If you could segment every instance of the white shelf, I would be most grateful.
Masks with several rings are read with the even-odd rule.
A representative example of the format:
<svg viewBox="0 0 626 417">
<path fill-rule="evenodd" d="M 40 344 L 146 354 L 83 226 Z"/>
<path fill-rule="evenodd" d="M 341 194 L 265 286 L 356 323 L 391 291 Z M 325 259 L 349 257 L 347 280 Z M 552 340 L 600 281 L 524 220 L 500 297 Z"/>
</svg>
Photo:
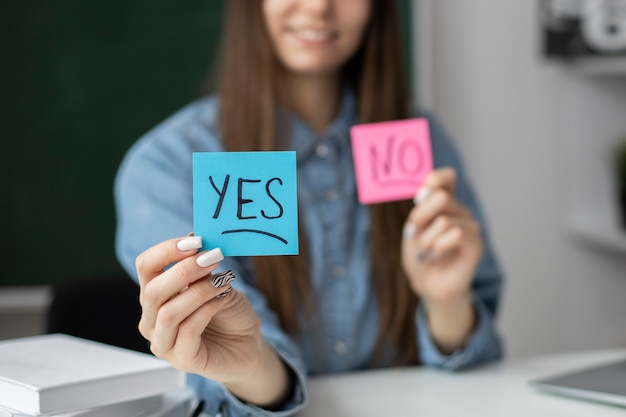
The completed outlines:
<svg viewBox="0 0 626 417">
<path fill-rule="evenodd" d="M 50 304 L 52 297 L 52 289 L 48 286 L 35 286 L 33 287 L 7 287 L 0 289 L 0 313 L 38 312 L 42 312 L 46 310 Z"/>
<path fill-rule="evenodd" d="M 568 223 L 569 228 L 573 235 L 585 242 L 599 247 L 604 249 L 622 253 L 626 253 L 626 230 L 619 225 L 614 216 L 608 215 L 600 215 L 597 213 L 576 213 L 569 218 Z"/>
<path fill-rule="evenodd" d="M 601 58 L 579 61 L 562 73 L 559 94 L 560 115 L 557 122 L 559 139 L 556 146 L 563 151 L 558 161 L 554 161 L 561 184 L 559 192 L 563 199 L 564 222 L 570 236 L 587 245 L 622 257 L 626 252 L 626 230 L 621 225 L 618 215 L 615 178 L 611 166 L 610 153 L 616 139 L 626 134 L 626 58 Z M 619 74 L 621 77 L 583 77 L 576 69 L 589 74 Z"/>
<path fill-rule="evenodd" d="M 617 57 L 601 56 L 594 57 L 576 58 L 568 60 L 562 61 L 562 64 L 572 70 L 583 75 L 592 76 L 622 76 L 626 77 L 626 57 L 622 56 Z"/>
</svg>

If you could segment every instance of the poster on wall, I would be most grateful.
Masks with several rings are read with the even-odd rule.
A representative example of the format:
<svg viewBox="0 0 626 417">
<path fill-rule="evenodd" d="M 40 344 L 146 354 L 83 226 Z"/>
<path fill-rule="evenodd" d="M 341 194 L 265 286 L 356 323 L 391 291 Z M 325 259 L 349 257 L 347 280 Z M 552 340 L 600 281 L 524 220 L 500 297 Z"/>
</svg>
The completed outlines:
<svg viewBox="0 0 626 417">
<path fill-rule="evenodd" d="M 540 0 L 541 27 L 543 38 L 543 52 L 546 56 L 556 58 L 573 58 L 587 56 L 626 56 L 626 0 Z"/>
</svg>

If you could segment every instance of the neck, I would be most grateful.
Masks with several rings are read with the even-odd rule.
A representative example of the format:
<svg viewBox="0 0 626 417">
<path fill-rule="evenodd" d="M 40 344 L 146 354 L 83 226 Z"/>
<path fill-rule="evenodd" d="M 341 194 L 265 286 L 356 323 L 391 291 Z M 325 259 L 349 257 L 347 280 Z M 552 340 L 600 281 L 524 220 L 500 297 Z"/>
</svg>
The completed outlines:
<svg viewBox="0 0 626 417">
<path fill-rule="evenodd" d="M 289 107 L 318 133 L 323 134 L 327 129 L 335 117 L 338 110 L 341 97 L 341 82 L 339 73 L 324 75 L 313 75 L 289 74 L 286 78 L 286 85 L 288 93 L 287 98 Z"/>
</svg>

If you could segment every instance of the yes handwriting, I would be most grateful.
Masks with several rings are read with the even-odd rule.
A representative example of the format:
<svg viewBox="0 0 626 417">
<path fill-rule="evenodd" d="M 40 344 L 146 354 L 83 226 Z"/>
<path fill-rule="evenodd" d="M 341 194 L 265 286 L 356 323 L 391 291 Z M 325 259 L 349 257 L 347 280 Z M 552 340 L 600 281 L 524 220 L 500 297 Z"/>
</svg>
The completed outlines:
<svg viewBox="0 0 626 417">
<path fill-rule="evenodd" d="M 203 244 L 205 249 L 220 247 L 226 256 L 248 256 L 298 254 L 297 187 L 295 152 L 280 152 L 216 152 L 194 153 L 194 233 L 203 237 Z"/>
</svg>

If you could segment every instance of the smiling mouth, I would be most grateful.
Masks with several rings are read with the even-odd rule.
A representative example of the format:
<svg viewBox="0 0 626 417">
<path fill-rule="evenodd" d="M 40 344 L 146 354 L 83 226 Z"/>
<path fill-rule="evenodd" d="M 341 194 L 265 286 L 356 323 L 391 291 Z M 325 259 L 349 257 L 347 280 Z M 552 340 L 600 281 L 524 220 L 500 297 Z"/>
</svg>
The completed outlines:
<svg viewBox="0 0 626 417">
<path fill-rule="evenodd" d="M 337 35 L 335 31 L 325 30 L 303 29 L 296 29 L 292 28 L 288 31 L 299 39 L 305 42 L 314 43 L 326 43 L 336 39 Z"/>
</svg>

